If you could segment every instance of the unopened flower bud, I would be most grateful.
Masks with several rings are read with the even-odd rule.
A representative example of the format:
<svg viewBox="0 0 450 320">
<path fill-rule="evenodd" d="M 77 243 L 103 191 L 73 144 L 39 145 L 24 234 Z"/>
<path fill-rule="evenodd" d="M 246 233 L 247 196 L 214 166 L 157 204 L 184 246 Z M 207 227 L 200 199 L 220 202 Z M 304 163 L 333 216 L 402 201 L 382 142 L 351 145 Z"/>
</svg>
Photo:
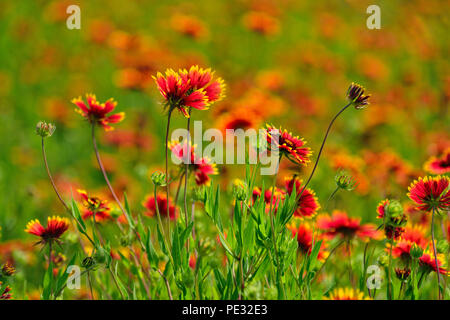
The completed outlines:
<svg viewBox="0 0 450 320">
<path fill-rule="evenodd" d="M 85 268 L 89 268 L 96 264 L 95 260 L 91 257 L 87 257 L 83 259 L 82 263 L 82 267 Z"/>
<path fill-rule="evenodd" d="M 439 253 L 446 254 L 449 250 L 449 244 L 446 239 L 441 239 L 443 240 L 438 241 L 436 247 L 437 252 Z"/>
<path fill-rule="evenodd" d="M 241 180 L 239 179 L 235 179 L 233 183 L 232 190 L 233 195 L 235 199 L 239 201 L 243 201 L 246 200 L 247 196 L 248 193 L 246 184 Z"/>
<path fill-rule="evenodd" d="M 205 187 L 201 186 L 202 187 L 198 187 L 194 188 L 193 197 L 194 200 L 203 203 L 207 202 L 206 201 L 206 191 Z"/>
<path fill-rule="evenodd" d="M 389 218 L 395 218 L 402 217 L 403 215 L 403 207 L 398 200 L 392 200 L 387 204 L 386 209 L 388 217 Z"/>
<path fill-rule="evenodd" d="M 106 250 L 101 247 L 98 247 L 93 257 L 96 263 L 101 264 L 105 264 L 110 258 L 110 254 Z"/>
<path fill-rule="evenodd" d="M 151 176 L 151 179 L 155 186 L 165 186 L 166 184 L 166 176 L 164 173 L 160 172 L 156 171 L 158 172 L 154 172 Z"/>
<path fill-rule="evenodd" d="M 349 173 L 344 170 L 341 170 L 336 174 L 335 179 L 336 185 L 341 189 L 343 189 L 349 191 L 353 190 L 356 186 L 356 182 Z"/>
<path fill-rule="evenodd" d="M 413 244 L 410 250 L 410 254 L 413 259 L 419 259 L 423 254 L 423 249 L 416 244 Z"/>
<path fill-rule="evenodd" d="M 42 122 L 43 121 L 39 122 L 38 122 L 36 126 L 36 134 L 44 138 L 51 136 L 54 132 L 56 128 L 56 126 L 50 123 Z"/>
</svg>

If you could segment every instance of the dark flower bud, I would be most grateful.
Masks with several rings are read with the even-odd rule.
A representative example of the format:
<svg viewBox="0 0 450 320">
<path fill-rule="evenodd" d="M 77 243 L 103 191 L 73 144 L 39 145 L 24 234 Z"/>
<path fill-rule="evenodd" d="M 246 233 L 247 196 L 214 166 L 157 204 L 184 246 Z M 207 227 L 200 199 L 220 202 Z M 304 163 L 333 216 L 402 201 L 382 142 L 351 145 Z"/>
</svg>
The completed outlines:
<svg viewBox="0 0 450 320">
<path fill-rule="evenodd" d="M 12 264 L 8 262 L 6 262 L 2 267 L 1 271 L 4 276 L 12 276 L 16 271 Z"/>
<path fill-rule="evenodd" d="M 395 273 L 398 279 L 402 281 L 406 281 L 410 275 L 411 271 L 409 268 L 399 269 L 401 268 L 395 268 Z"/>
<path fill-rule="evenodd" d="M 370 95 L 364 95 L 365 88 L 360 85 L 355 83 L 352 83 L 349 87 L 347 93 L 347 97 L 348 99 L 353 105 L 356 109 L 362 109 L 366 107 L 369 103 L 369 101 Z"/>
<path fill-rule="evenodd" d="M 51 136 L 54 132 L 56 128 L 56 126 L 50 123 L 42 122 L 43 121 L 39 122 L 38 122 L 36 126 L 36 134 L 44 138 Z"/>
<path fill-rule="evenodd" d="M 82 263 L 82 267 L 85 268 L 89 268 L 95 265 L 96 264 L 95 260 L 91 257 L 85 257 L 87 258 L 83 259 Z"/>
</svg>

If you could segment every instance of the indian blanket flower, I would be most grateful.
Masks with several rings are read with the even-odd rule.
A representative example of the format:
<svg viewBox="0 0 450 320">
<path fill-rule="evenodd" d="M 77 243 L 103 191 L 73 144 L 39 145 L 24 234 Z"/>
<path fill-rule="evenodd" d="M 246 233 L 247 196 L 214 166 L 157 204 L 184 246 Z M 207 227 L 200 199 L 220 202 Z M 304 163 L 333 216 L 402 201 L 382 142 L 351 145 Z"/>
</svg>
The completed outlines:
<svg viewBox="0 0 450 320">
<path fill-rule="evenodd" d="M 52 217 L 48 217 L 47 226 L 43 227 L 41 223 L 36 219 L 29 222 L 26 227 L 25 231 L 30 234 L 40 237 L 41 239 L 37 244 L 41 243 L 44 244 L 54 241 L 59 242 L 60 237 L 68 230 L 69 226 L 69 220 L 66 218 L 62 218 L 58 216 L 54 216 Z"/>
<path fill-rule="evenodd" d="M 83 201 L 83 205 L 85 209 L 82 215 L 82 219 L 87 219 L 91 217 L 95 214 L 95 218 L 97 222 L 105 221 L 111 218 L 111 209 L 108 205 L 108 200 L 102 200 L 97 197 L 89 196 L 85 190 L 78 189 L 77 192 L 81 197 Z"/>
<path fill-rule="evenodd" d="M 332 212 L 332 216 L 326 215 L 322 215 L 317 218 L 317 226 L 324 231 L 324 235 L 328 237 L 333 238 L 337 236 L 348 240 L 357 237 L 363 240 L 372 239 L 379 239 L 379 234 L 375 228 L 375 226 L 371 224 L 366 224 L 362 225 L 359 218 L 353 218 L 348 216 L 346 212 L 336 210 Z"/>
<path fill-rule="evenodd" d="M 74 110 L 79 113 L 91 123 L 100 125 L 107 131 L 115 129 L 109 124 L 113 124 L 121 122 L 125 116 L 124 112 L 108 115 L 107 114 L 113 111 L 117 104 L 113 98 L 109 99 L 105 102 L 101 103 L 97 100 L 95 95 L 91 94 L 87 94 L 86 97 L 87 104 L 83 101 L 81 97 L 72 99 L 72 102 L 79 108 Z"/>
<path fill-rule="evenodd" d="M 309 158 L 311 154 L 310 148 L 304 146 L 306 142 L 301 138 L 293 135 L 285 129 L 284 130 L 280 127 L 279 129 L 272 125 L 266 124 L 265 134 L 269 150 L 274 151 L 278 151 L 280 156 L 285 155 L 288 159 L 297 164 L 305 165 L 310 162 Z"/>
<path fill-rule="evenodd" d="M 156 209 L 156 205 L 158 206 L 159 212 L 162 217 L 170 218 L 170 220 L 175 220 L 178 215 L 178 209 L 173 203 L 171 199 L 169 199 L 169 203 L 168 205 L 166 195 L 161 193 L 162 194 L 158 194 L 155 202 L 155 197 L 148 195 L 142 204 L 147 210 L 144 214 L 150 217 L 156 216 L 157 212 Z M 167 207 L 169 207 L 169 212 L 168 214 Z"/>
<path fill-rule="evenodd" d="M 159 72 L 154 79 L 162 96 L 165 98 L 165 104 L 170 110 L 177 109 L 187 118 L 190 117 L 188 109 L 191 107 L 200 110 L 205 110 L 213 102 L 220 100 L 223 96 L 224 88 L 224 84 L 222 78 L 213 79 L 213 75 L 210 69 L 205 70 L 197 66 L 193 66 L 189 70 L 181 70 L 178 73 L 171 69 L 166 70 L 165 75 Z"/>
<path fill-rule="evenodd" d="M 426 231 L 424 227 L 419 225 L 409 225 L 404 228 L 404 231 L 399 239 L 395 243 L 392 249 L 392 253 L 393 257 L 401 259 L 408 262 L 411 258 L 411 250 L 415 244 L 417 247 L 424 249 L 428 246 L 428 240 L 426 237 Z M 390 244 L 388 244 L 389 249 Z"/>
<path fill-rule="evenodd" d="M 195 154 L 195 150 L 196 146 L 190 144 L 188 148 L 186 142 L 182 143 L 178 141 L 174 140 L 169 142 L 168 146 L 174 156 L 181 162 L 183 166 L 186 164 L 186 159 L 188 162 L 188 168 L 194 175 L 196 184 L 199 186 L 205 185 L 209 185 L 211 180 L 210 175 L 217 175 L 218 171 L 216 165 L 207 157 L 199 157 Z"/>
<path fill-rule="evenodd" d="M 274 213 L 276 213 L 278 206 L 285 198 L 285 191 L 280 189 L 276 187 L 275 186 L 272 198 L 272 188 L 268 189 L 265 190 L 264 193 L 263 197 L 265 205 L 265 210 L 267 214 L 270 210 L 270 208 L 271 200 L 274 209 Z M 262 195 L 262 191 L 260 187 L 254 187 L 253 192 L 252 190 L 252 195 L 253 205 Z"/>
<path fill-rule="evenodd" d="M 214 78 L 214 72 L 212 72 L 210 68 L 204 69 L 196 65 L 195 66 L 191 66 L 189 70 L 183 69 L 179 70 L 179 74 L 183 81 L 184 82 L 188 82 L 190 86 L 190 90 L 204 90 L 207 100 L 208 105 L 214 102 L 219 101 L 224 98 L 225 94 L 225 84 L 222 78 Z"/>
<path fill-rule="evenodd" d="M 352 82 L 352 83 L 349 87 L 347 93 L 347 97 L 350 103 L 357 109 L 362 109 L 369 105 L 369 99 L 371 95 L 370 94 L 366 95 L 364 94 L 365 90 L 361 85 Z"/>
<path fill-rule="evenodd" d="M 297 203 L 297 207 L 294 213 L 294 216 L 299 217 L 307 218 L 311 218 L 315 216 L 317 212 L 320 208 L 320 205 L 314 191 L 308 188 L 306 188 L 302 193 Z M 303 188 L 302 185 L 302 180 L 297 179 L 294 175 L 294 177 L 286 179 L 285 184 L 286 189 L 289 196 L 293 192 L 294 186 L 295 181 L 295 188 L 298 195 Z"/>
<path fill-rule="evenodd" d="M 439 273 L 444 275 L 448 275 L 450 273 L 449 272 L 446 268 L 446 260 L 444 254 L 437 254 L 437 256 L 435 260 L 433 253 L 431 251 L 425 250 L 423 254 L 419 259 L 419 265 L 429 271 L 432 271 L 437 272 L 436 264 L 436 260 L 439 268 Z"/>
<path fill-rule="evenodd" d="M 438 157 L 434 156 L 432 157 L 425 163 L 424 168 L 427 171 L 433 174 L 443 174 L 450 173 L 450 148 L 447 148 L 442 155 L 443 156 Z"/>
<path fill-rule="evenodd" d="M 348 288 L 337 288 L 339 289 L 334 289 L 329 295 L 329 297 L 324 297 L 325 300 L 371 300 L 371 298 L 365 296 L 363 292 L 359 291 L 358 289 Z"/>
<path fill-rule="evenodd" d="M 421 177 L 414 181 L 408 189 L 408 197 L 416 203 L 418 209 L 426 211 L 439 210 L 448 211 L 450 208 L 450 191 L 449 187 L 450 183 L 450 178 L 443 176 L 437 176 L 433 177 L 427 176 L 423 178 Z"/>
<path fill-rule="evenodd" d="M 3 288 L 3 282 L 0 281 L 0 289 L 3 289 L 1 290 L 0 291 L 0 300 L 8 300 L 12 299 L 11 290 L 10 286 L 8 284 L 7 286 Z"/>
<path fill-rule="evenodd" d="M 313 228 L 309 223 L 305 223 L 301 222 L 297 227 L 294 222 L 290 225 L 288 227 L 292 232 L 293 237 L 296 237 L 298 243 L 298 247 L 301 252 L 306 255 L 311 254 L 313 245 Z M 324 261 L 327 257 L 329 253 L 325 249 L 326 247 L 324 242 L 322 242 L 318 255 L 317 259 L 320 261 Z M 315 242 L 318 242 L 320 240 L 316 234 L 315 237 Z"/>
</svg>

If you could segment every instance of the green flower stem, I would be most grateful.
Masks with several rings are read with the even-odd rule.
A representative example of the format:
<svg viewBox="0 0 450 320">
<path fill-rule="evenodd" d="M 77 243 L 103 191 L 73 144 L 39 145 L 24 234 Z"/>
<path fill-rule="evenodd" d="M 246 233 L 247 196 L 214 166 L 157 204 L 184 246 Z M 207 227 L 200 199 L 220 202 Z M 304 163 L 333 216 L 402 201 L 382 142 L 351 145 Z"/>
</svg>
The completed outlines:
<svg viewBox="0 0 450 320">
<path fill-rule="evenodd" d="M 170 207 L 169 203 L 170 189 L 168 166 L 168 141 L 169 137 L 170 127 L 171 116 L 173 111 L 173 107 L 170 107 L 168 113 L 168 117 L 166 130 L 165 141 L 165 165 L 166 185 L 166 190 L 167 206 L 167 210 L 168 214 L 170 212 L 169 207 Z M 168 230 L 169 236 L 171 233 L 171 227 L 170 220 L 169 218 L 168 225 Z M 155 196 L 155 202 L 156 200 L 156 194 Z M 158 207 L 157 204 L 156 207 Z M 170 243 L 170 238 L 169 241 Z"/>
<path fill-rule="evenodd" d="M 155 184 L 154 190 L 155 206 L 157 214 L 158 223 L 163 237 L 164 244 L 168 253 L 168 256 L 173 267 L 174 265 L 174 263 L 171 251 L 171 249 L 169 245 L 169 241 L 167 238 L 161 218 L 161 217 L 158 204 L 156 200 L 157 198 L 157 187 Z M 170 214 L 168 214 L 168 218 L 170 221 Z"/>
<path fill-rule="evenodd" d="M 437 251 L 435 241 L 434 226 L 436 209 L 433 207 L 432 211 L 432 215 L 431 230 L 432 240 L 434 255 L 435 262 L 436 268 L 437 278 L 438 288 L 438 292 L 439 300 L 443 299 L 442 298 L 441 290 L 440 277 L 440 272 L 437 255 Z"/>
<path fill-rule="evenodd" d="M 314 174 L 318 164 L 321 155 L 326 141 L 332 126 L 335 121 L 339 116 L 341 113 L 345 111 L 348 107 L 352 105 L 352 102 L 350 102 L 341 109 L 334 117 L 331 121 L 327 129 L 325 136 L 323 140 L 317 157 L 312 171 L 307 181 L 303 187 L 301 192 L 300 192 L 297 197 L 299 200 L 304 191 L 311 180 Z"/>
</svg>

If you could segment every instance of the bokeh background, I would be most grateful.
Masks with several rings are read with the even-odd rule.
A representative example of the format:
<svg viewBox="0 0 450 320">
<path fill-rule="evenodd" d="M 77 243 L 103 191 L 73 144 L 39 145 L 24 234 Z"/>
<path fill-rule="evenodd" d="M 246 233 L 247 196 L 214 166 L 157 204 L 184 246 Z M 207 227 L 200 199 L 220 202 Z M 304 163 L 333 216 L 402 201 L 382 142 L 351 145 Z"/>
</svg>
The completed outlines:
<svg viewBox="0 0 450 320">
<path fill-rule="evenodd" d="M 78 187 L 109 196 L 95 161 L 91 143 L 89 126 L 75 111 L 70 99 L 89 93 L 95 93 L 101 102 L 113 96 L 118 102 L 117 111 L 126 111 L 126 120 L 118 125 L 115 131 L 100 135 L 101 153 L 114 185 L 119 192 L 126 191 L 136 212 L 142 211 L 141 200 L 152 190 L 148 174 L 163 167 L 165 118 L 157 90 L 151 76 L 168 68 L 187 68 L 194 64 L 213 68 L 227 83 L 227 97 L 206 112 L 194 112 L 194 118 L 204 120 L 203 128 L 257 128 L 268 122 L 285 127 L 304 138 L 316 154 L 331 117 L 345 104 L 345 92 L 352 81 L 362 84 L 372 96 L 372 103 L 365 111 L 349 110 L 336 123 L 315 177 L 311 184 L 323 204 L 334 188 L 333 176 L 339 167 L 348 169 L 359 182 L 355 192 L 339 193 L 334 202 L 352 215 L 374 223 L 376 203 L 387 196 L 406 201 L 406 188 L 415 177 L 424 174 L 423 164 L 431 156 L 441 154 L 450 144 L 449 101 L 450 97 L 449 50 L 448 31 L 450 26 L 448 1 L 276 0 L 191 1 L 43 1 L 8 1 L 0 1 L 0 258 L 13 254 L 21 267 L 17 279 L 23 291 L 16 290 L 15 296 L 26 297 L 27 288 L 37 288 L 44 268 L 33 268 L 36 258 L 31 247 L 34 239 L 23 231 L 27 222 L 33 218 L 45 219 L 50 214 L 63 214 L 46 176 L 40 153 L 40 139 L 34 131 L 37 122 L 41 120 L 56 123 L 56 132 L 47 142 L 47 154 L 56 182 L 68 199 Z M 218 166 L 221 174 L 213 181 L 227 187 L 232 179 L 242 175 L 242 166 Z M 81 30 L 68 30 L 66 7 L 75 3 L 81 7 Z M 381 30 L 368 30 L 366 7 L 375 3 L 381 7 Z M 173 128 L 185 126 L 185 120 L 178 114 L 174 117 Z M 286 162 L 281 169 L 280 180 L 293 171 Z M 300 175 L 309 173 L 309 166 Z"/>
</svg>

